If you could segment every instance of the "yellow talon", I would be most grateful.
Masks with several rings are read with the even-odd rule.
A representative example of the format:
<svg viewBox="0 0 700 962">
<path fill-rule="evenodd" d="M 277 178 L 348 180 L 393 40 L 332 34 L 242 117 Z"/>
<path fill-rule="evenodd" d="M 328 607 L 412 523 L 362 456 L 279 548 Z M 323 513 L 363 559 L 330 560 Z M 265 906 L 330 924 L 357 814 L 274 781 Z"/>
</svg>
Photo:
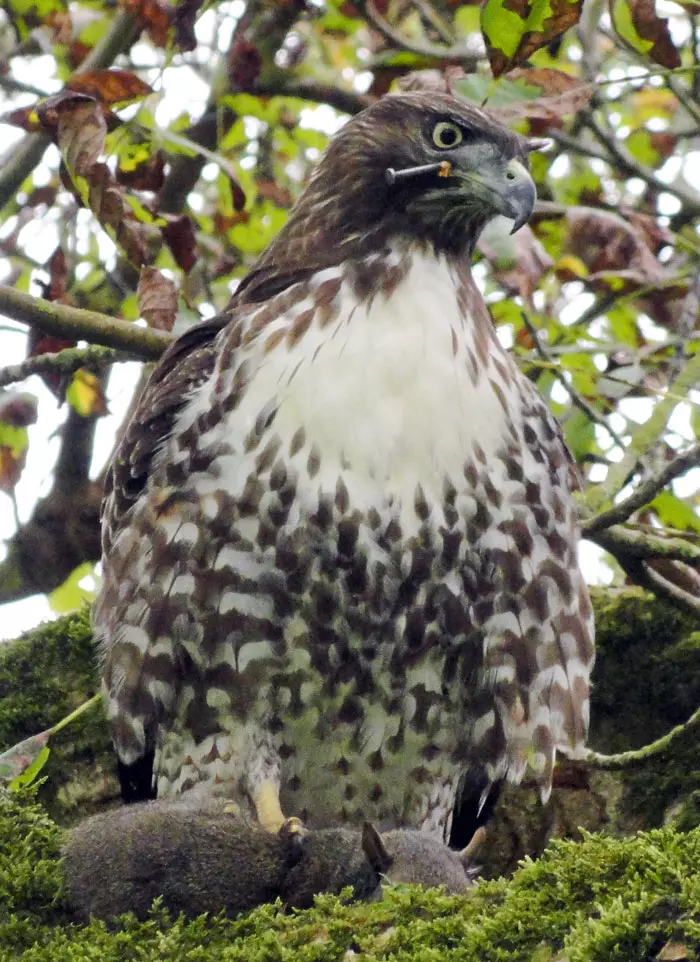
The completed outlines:
<svg viewBox="0 0 700 962">
<path fill-rule="evenodd" d="M 295 816 L 291 816 L 285 820 L 283 824 L 279 830 L 279 834 L 286 837 L 295 836 L 302 836 L 306 834 L 302 820 Z"/>
<path fill-rule="evenodd" d="M 241 810 L 239 806 L 236 802 L 232 801 L 227 801 L 223 809 L 223 813 L 228 815 L 241 816 Z"/>
<path fill-rule="evenodd" d="M 271 782 L 267 781 L 262 783 L 259 789 L 253 798 L 258 820 L 264 829 L 271 833 L 278 833 L 286 821 L 280 806 L 278 788 Z"/>
</svg>

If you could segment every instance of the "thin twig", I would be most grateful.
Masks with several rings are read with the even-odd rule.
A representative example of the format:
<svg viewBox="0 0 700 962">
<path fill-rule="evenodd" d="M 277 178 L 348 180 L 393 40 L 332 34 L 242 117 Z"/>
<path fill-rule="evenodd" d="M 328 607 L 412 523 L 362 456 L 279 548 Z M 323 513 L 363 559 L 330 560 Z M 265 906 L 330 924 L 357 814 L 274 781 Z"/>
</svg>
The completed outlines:
<svg viewBox="0 0 700 962">
<path fill-rule="evenodd" d="M 554 375 L 563 386 L 571 398 L 573 404 L 585 413 L 590 420 L 604 428 L 616 445 L 624 451 L 624 442 L 607 423 L 604 417 L 600 414 L 582 397 L 578 393 L 566 379 L 556 362 L 549 355 L 540 341 L 537 330 L 530 320 L 525 311 L 521 311 L 521 317 L 532 339 L 539 357 L 550 366 Z"/>
<path fill-rule="evenodd" d="M 172 335 L 160 331 L 142 327 L 95 312 L 76 308 L 34 297 L 0 284 L 0 311 L 13 319 L 39 328 L 47 333 L 66 336 L 74 340 L 84 339 L 94 343 L 127 351 L 141 358 L 157 359 L 173 339 Z"/>
<path fill-rule="evenodd" d="M 666 734 L 653 742 L 641 748 L 617 754 L 607 755 L 592 751 L 586 756 L 585 761 L 590 767 L 606 770 L 619 770 L 639 766 L 667 752 L 681 736 L 689 734 L 700 727 L 700 707 L 693 714 L 686 722 L 675 727 Z"/>
<path fill-rule="evenodd" d="M 471 51 L 463 44 L 448 46 L 432 44 L 426 41 L 419 43 L 406 37 L 403 33 L 392 26 L 377 10 L 372 0 L 366 0 L 358 5 L 363 14 L 376 30 L 398 49 L 410 52 L 422 57 L 445 61 L 458 62 L 467 72 L 475 70 L 478 65 L 480 58 Z"/>
<path fill-rule="evenodd" d="M 256 84 L 255 93 L 267 96 L 277 96 L 294 97 L 316 103 L 324 103 L 343 113 L 354 115 L 372 104 L 377 98 L 367 94 L 361 94 L 332 85 L 322 84 L 303 79 L 298 79 L 291 77 L 285 72 L 280 71 L 279 75 L 273 74 L 261 80 Z"/>
<path fill-rule="evenodd" d="M 645 480 L 626 498 L 582 523 L 582 531 L 587 537 L 601 530 L 628 520 L 632 513 L 650 502 L 669 482 L 685 473 L 692 468 L 700 466 L 700 442 L 687 451 L 676 456 L 659 471 Z"/>
<path fill-rule="evenodd" d="M 669 193 L 677 199 L 685 209 L 685 214 L 692 218 L 700 217 L 700 201 L 688 191 L 673 184 L 666 184 L 658 178 L 655 172 L 638 161 L 619 143 L 612 132 L 605 131 L 589 111 L 582 115 L 582 122 L 594 135 L 599 142 L 607 149 L 619 171 L 631 177 L 638 177 L 659 192 Z M 609 157 L 607 163 L 611 162 Z"/>
<path fill-rule="evenodd" d="M 0 369 L 0 387 L 4 387 L 35 374 L 49 373 L 68 375 L 83 367 L 99 368 L 115 362 L 142 358 L 99 345 L 95 345 L 85 348 L 70 348 L 54 353 L 47 353 L 31 357 L 16 365 L 6 366 Z"/>
</svg>

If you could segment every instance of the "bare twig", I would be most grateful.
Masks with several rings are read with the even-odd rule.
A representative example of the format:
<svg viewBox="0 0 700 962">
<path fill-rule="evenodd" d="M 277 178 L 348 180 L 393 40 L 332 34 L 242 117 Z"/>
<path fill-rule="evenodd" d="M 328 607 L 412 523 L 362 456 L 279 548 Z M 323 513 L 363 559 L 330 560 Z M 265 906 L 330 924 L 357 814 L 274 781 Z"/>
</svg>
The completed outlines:
<svg viewBox="0 0 700 962">
<path fill-rule="evenodd" d="M 317 83 L 303 79 L 297 79 L 285 72 L 280 71 L 279 75 L 272 75 L 257 83 L 255 92 L 267 96 L 283 96 L 294 97 L 317 103 L 324 103 L 343 113 L 354 115 L 372 104 L 376 98 L 370 95 L 357 93 L 335 86 Z"/>
<path fill-rule="evenodd" d="M 612 132 L 604 130 L 594 117 L 591 110 L 582 115 L 582 121 L 607 150 L 610 156 L 607 161 L 613 160 L 619 171 L 630 177 L 638 177 L 659 192 L 665 192 L 675 197 L 683 206 L 686 216 L 693 218 L 700 217 L 700 202 L 695 195 L 676 185 L 665 183 L 658 178 L 655 172 L 638 161 L 617 140 Z"/>
<path fill-rule="evenodd" d="M 639 484 L 633 493 L 615 505 L 582 523 L 582 532 L 587 536 L 625 521 L 638 509 L 649 503 L 669 482 L 685 473 L 692 468 L 700 466 L 700 442 L 687 451 L 678 455 L 669 462 L 658 472 Z"/>
<path fill-rule="evenodd" d="M 548 365 L 557 379 L 563 386 L 571 398 L 573 404 L 585 413 L 589 420 L 603 427 L 617 446 L 624 450 L 624 444 L 621 439 L 607 423 L 604 417 L 600 414 L 582 397 L 578 393 L 567 380 L 556 362 L 549 355 L 539 339 L 538 333 L 525 311 L 521 311 L 521 317 L 532 339 L 538 354 Z"/>
<path fill-rule="evenodd" d="M 700 727 L 700 707 L 686 722 L 675 727 L 666 734 L 653 742 L 641 748 L 617 754 L 607 755 L 591 751 L 585 758 L 586 763 L 593 768 L 608 770 L 618 770 L 640 766 L 653 759 L 667 752 L 675 743 L 678 739 L 693 732 Z"/>
<path fill-rule="evenodd" d="M 0 312 L 6 313 L 9 318 L 40 328 L 47 333 L 65 336 L 75 340 L 85 339 L 93 343 L 126 351 L 137 357 L 149 359 L 158 358 L 173 339 L 171 335 L 153 329 L 138 327 L 134 324 L 101 314 L 30 296 L 0 284 Z"/>
<path fill-rule="evenodd" d="M 448 46 L 432 44 L 426 41 L 419 43 L 408 38 L 388 22 L 377 10 L 372 0 L 363 0 L 364 2 L 356 4 L 366 18 L 378 32 L 394 46 L 401 50 L 407 51 L 426 58 L 459 63 L 467 72 L 473 71 L 477 68 L 480 58 L 476 55 L 463 44 Z"/>
</svg>

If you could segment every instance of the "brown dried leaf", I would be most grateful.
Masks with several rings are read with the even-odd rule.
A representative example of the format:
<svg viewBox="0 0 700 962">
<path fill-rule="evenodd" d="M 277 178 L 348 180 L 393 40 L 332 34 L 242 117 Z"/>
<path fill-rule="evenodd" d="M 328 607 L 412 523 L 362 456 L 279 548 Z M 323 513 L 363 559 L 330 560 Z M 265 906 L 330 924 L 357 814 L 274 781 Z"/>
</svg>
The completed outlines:
<svg viewBox="0 0 700 962">
<path fill-rule="evenodd" d="M 194 28 L 196 17 L 205 0 L 180 0 L 174 13 L 173 22 L 175 33 L 175 42 L 180 49 L 187 52 L 194 50 L 197 44 Z"/>
<path fill-rule="evenodd" d="M 165 47 L 168 43 L 174 11 L 165 0 L 120 0 L 120 5 L 127 10 L 147 33 L 152 42 L 159 47 Z"/>
<path fill-rule="evenodd" d="M 691 954 L 687 946 L 675 941 L 667 941 L 662 947 L 656 957 L 659 962 L 682 962 L 686 960 L 694 958 L 694 954 Z"/>
<path fill-rule="evenodd" d="M 146 96 L 154 91 L 151 87 L 131 72 L 117 69 L 86 71 L 76 74 L 67 82 L 66 89 L 86 94 L 106 105 L 111 106 L 117 103 L 127 103 Z"/>
<path fill-rule="evenodd" d="M 26 202 L 25 206 L 29 208 L 45 205 L 48 207 L 52 206 L 57 196 L 57 188 L 52 184 L 35 188 L 30 194 Z"/>
<path fill-rule="evenodd" d="M 65 349 L 75 347 L 77 342 L 73 340 L 61 338 L 47 334 L 35 327 L 31 327 L 28 334 L 27 357 L 32 357 L 48 353 L 56 353 Z M 58 400 L 62 402 L 64 395 L 64 377 L 59 373 L 45 372 L 40 375 L 45 384 Z"/>
<path fill-rule="evenodd" d="M 176 285 L 162 274 L 157 268 L 145 267 L 141 271 L 137 289 L 137 293 L 141 315 L 146 319 L 150 326 L 160 330 L 171 331 L 177 314 L 178 293 Z"/>
<path fill-rule="evenodd" d="M 40 131 L 42 127 L 40 120 L 38 116 L 36 106 L 29 106 L 31 107 L 19 108 L 0 115 L 0 123 L 5 123 L 22 129 L 32 133 Z"/>
<path fill-rule="evenodd" d="M 71 113 L 78 105 L 95 104 L 95 98 L 78 92 L 64 90 L 51 96 L 35 107 L 42 128 L 52 134 L 56 131 L 60 117 L 65 113 Z"/>
<path fill-rule="evenodd" d="M 118 183 L 131 189 L 140 191 L 159 192 L 164 182 L 165 154 L 160 150 L 132 170 L 126 170 L 119 166 L 116 171 L 116 179 Z"/>
<path fill-rule="evenodd" d="M 622 39 L 636 50 L 660 64 L 670 69 L 681 67 L 681 58 L 671 39 L 667 20 L 657 17 L 654 0 L 611 0 L 610 7 L 611 19 L 615 30 Z"/>
<path fill-rule="evenodd" d="M 79 176 L 86 176 L 98 159 L 104 148 L 107 131 L 107 125 L 100 106 L 95 102 L 77 105 L 72 111 L 62 111 L 58 120 L 58 145 L 68 170 Z"/>
<path fill-rule="evenodd" d="M 8 494 L 12 493 L 21 475 L 26 459 L 26 450 L 15 455 L 11 446 L 0 443 L 0 490 Z"/>
<path fill-rule="evenodd" d="M 271 200 L 277 207 L 288 208 L 292 206 L 294 200 L 289 190 L 283 187 L 272 180 L 257 180 L 258 193 L 262 198 Z"/>
<path fill-rule="evenodd" d="M 68 267 L 66 258 L 64 253 L 59 246 L 51 256 L 48 262 L 50 281 L 49 285 L 45 288 L 44 297 L 49 300 L 54 301 L 59 299 L 65 297 L 68 287 Z"/>
<path fill-rule="evenodd" d="M 196 262 L 197 256 L 195 232 L 192 220 L 186 215 L 162 215 L 167 222 L 163 230 L 163 236 L 165 241 L 172 253 L 177 264 L 185 273 L 189 272 Z"/>
<path fill-rule="evenodd" d="M 37 422 L 37 400 L 35 396 L 26 392 L 12 391 L 7 391 L 0 394 L 0 421 L 7 425 L 17 428 L 26 427 Z"/>
<path fill-rule="evenodd" d="M 506 122 L 526 118 L 536 118 L 546 120 L 555 120 L 563 116 L 574 114 L 589 103 L 594 91 L 593 84 L 583 84 L 571 76 L 553 68 L 519 68 L 508 72 L 508 81 L 521 81 L 529 86 L 542 88 L 544 96 L 533 99 L 525 99 L 508 104 L 503 104 L 490 109 Z"/>
<path fill-rule="evenodd" d="M 666 273 L 652 252 L 624 218 L 613 212 L 572 207 L 566 212 L 569 229 L 567 250 L 581 259 L 591 274 L 608 271 L 634 270 L 644 277 L 647 283 L 654 283 L 665 279 Z"/>
<path fill-rule="evenodd" d="M 230 82 L 234 91 L 250 91 L 254 89 L 262 66 L 262 57 L 256 46 L 246 39 L 239 39 L 230 48 L 227 60 L 227 69 Z"/>
</svg>

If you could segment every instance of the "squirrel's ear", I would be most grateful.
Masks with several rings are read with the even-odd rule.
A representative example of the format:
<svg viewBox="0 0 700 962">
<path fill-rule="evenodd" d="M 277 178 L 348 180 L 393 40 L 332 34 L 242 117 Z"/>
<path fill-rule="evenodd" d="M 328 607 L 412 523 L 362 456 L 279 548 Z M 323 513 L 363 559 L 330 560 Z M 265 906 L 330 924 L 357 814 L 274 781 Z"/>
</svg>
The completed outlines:
<svg viewBox="0 0 700 962">
<path fill-rule="evenodd" d="M 474 869 L 474 860 L 479 851 L 481 850 L 486 838 L 486 829 L 481 825 L 474 833 L 470 841 L 464 849 L 457 853 L 458 857 L 467 872 Z"/>
<path fill-rule="evenodd" d="M 389 854 L 379 833 L 375 827 L 369 822 L 363 823 L 362 838 L 362 848 L 370 864 L 378 874 L 385 874 L 391 865 L 393 860 Z"/>
</svg>

